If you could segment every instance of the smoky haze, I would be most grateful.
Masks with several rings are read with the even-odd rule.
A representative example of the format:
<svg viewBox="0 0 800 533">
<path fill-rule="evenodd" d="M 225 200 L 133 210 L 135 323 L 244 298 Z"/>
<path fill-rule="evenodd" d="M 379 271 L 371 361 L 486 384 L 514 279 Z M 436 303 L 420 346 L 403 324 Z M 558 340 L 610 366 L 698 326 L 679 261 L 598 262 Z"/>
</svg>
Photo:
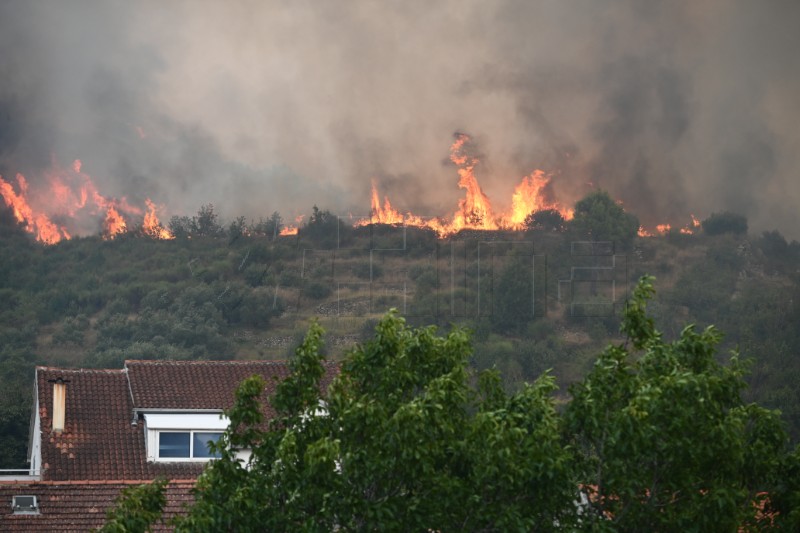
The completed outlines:
<svg viewBox="0 0 800 533">
<path fill-rule="evenodd" d="M 778 228 L 790 238 L 800 238 L 796 206 L 800 205 L 800 60 L 800 2 L 705 1 L 659 2 L 588 0 L 487 1 L 475 0 L 325 2 L 321 1 L 18 1 L 0 3 L 0 175 L 8 178 L 21 171 L 34 186 L 55 158 L 64 166 L 78 158 L 104 194 L 141 202 L 146 196 L 166 206 L 168 215 L 194 213 L 200 205 L 213 202 L 224 216 L 267 216 L 276 209 L 288 220 L 317 204 L 338 213 L 367 214 L 371 178 L 398 208 L 424 215 L 450 215 L 461 196 L 456 171 L 447 158 L 454 131 L 471 133 L 484 158 L 476 171 L 482 187 L 498 208 L 507 207 L 515 184 L 537 167 L 555 176 L 551 190 L 562 204 L 570 204 L 595 187 L 607 190 L 646 223 L 686 223 L 691 212 L 702 218 L 715 211 L 732 210 L 747 215 L 754 230 Z"/>
</svg>

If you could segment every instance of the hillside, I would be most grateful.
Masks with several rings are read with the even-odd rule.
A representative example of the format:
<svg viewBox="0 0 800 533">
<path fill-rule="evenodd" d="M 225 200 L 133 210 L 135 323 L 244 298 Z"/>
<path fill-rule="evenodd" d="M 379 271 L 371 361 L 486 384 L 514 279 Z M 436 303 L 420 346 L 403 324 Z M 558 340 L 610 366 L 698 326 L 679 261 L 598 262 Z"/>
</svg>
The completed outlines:
<svg viewBox="0 0 800 533">
<path fill-rule="evenodd" d="M 107 241 L 99 236 L 66 240 L 50 247 L 37 243 L 3 211 L 0 248 L 0 468 L 23 467 L 34 364 L 120 368 L 124 359 L 269 359 L 289 357 L 313 316 L 325 327 L 327 352 L 335 359 L 369 333 L 377 318 L 394 306 L 413 324 L 466 325 L 474 331 L 474 367 L 498 366 L 509 389 L 551 368 L 562 392 L 585 373 L 605 343 L 618 341 L 618 315 L 628 290 L 643 273 L 656 275 L 658 295 L 651 308 L 666 339 L 676 338 L 683 324 L 717 325 L 725 335 L 724 350 L 738 348 L 743 357 L 753 359 L 748 396 L 768 407 L 781 409 L 795 441 L 800 437 L 800 311 L 800 243 L 788 243 L 778 232 L 750 235 L 734 232 L 684 234 L 677 231 L 617 244 L 588 242 L 571 228 L 550 228 L 525 231 L 465 231 L 440 240 L 431 230 L 384 225 L 354 228 L 315 209 L 316 218 L 291 237 L 236 220 L 226 229 L 215 221 L 202 232 L 188 230 L 173 240 L 156 240 L 135 231 Z"/>
</svg>

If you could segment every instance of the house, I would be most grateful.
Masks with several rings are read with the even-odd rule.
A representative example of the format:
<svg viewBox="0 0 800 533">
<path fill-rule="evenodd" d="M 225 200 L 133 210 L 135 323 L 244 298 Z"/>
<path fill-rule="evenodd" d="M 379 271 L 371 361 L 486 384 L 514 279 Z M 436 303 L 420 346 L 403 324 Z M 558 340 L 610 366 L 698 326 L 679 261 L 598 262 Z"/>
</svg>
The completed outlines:
<svg viewBox="0 0 800 533">
<path fill-rule="evenodd" d="M 275 415 L 267 401 L 280 381 L 290 374 L 287 361 L 126 361 L 122 369 L 65 369 L 46 367 L 36 367 L 33 408 L 28 453 L 30 468 L 24 475 L 0 477 L 0 531 L 83 531 L 103 525 L 106 509 L 112 506 L 123 488 L 163 477 L 168 478 L 166 518 L 179 513 L 184 504 L 191 501 L 191 488 L 211 456 L 205 443 L 217 439 L 228 425 L 222 411 L 233 406 L 235 389 L 241 381 L 255 373 L 263 376 L 267 384 L 263 399 L 266 418 Z M 334 363 L 327 363 L 321 386 L 325 389 L 339 369 Z M 247 459 L 247 451 L 242 451 L 242 458 Z"/>
</svg>

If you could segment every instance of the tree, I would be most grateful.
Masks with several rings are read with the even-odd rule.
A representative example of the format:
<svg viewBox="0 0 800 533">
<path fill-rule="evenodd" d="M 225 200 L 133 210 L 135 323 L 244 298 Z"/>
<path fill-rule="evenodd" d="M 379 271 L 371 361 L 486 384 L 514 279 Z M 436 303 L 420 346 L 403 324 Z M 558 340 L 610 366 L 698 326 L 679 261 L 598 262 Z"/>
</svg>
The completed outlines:
<svg viewBox="0 0 800 533">
<path fill-rule="evenodd" d="M 122 491 L 117 501 L 118 505 L 107 512 L 107 523 L 100 529 L 100 533 L 144 533 L 151 530 L 151 526 L 161 518 L 162 510 L 166 502 L 165 491 L 168 481 L 162 478 L 148 484 L 129 487 Z"/>
<path fill-rule="evenodd" d="M 564 230 L 566 222 L 563 215 L 557 209 L 542 209 L 530 213 L 526 218 L 524 223 L 527 230 L 542 230 L 559 232 Z"/>
<path fill-rule="evenodd" d="M 192 233 L 192 220 L 187 216 L 172 216 L 168 224 L 168 231 L 177 239 L 187 239 Z"/>
<path fill-rule="evenodd" d="M 468 333 L 457 328 L 441 338 L 433 327 L 411 329 L 392 312 L 375 327 L 375 338 L 351 352 L 341 364 L 341 372 L 326 391 L 319 387 L 326 370 L 320 349 L 323 330 L 314 323 L 292 361 L 292 375 L 277 385 L 270 405 L 277 415 L 265 425 L 260 401 L 265 385 L 260 377 L 247 378 L 238 389 L 234 406 L 228 413 L 231 425 L 214 447 L 221 457 L 210 463 L 197 482 L 195 504 L 175 522 L 176 531 L 569 531 L 679 531 L 798 530 L 800 519 L 800 450 L 790 452 L 778 413 L 741 401 L 744 367 L 734 355 L 728 367 L 715 362 L 715 348 L 720 336 L 712 326 L 699 333 L 690 325 L 675 342 L 665 343 L 645 309 L 653 293 L 652 278 L 642 278 L 625 310 L 621 328 L 628 340 L 603 351 L 587 378 L 571 388 L 572 397 L 561 416 L 555 408 L 554 379 L 546 373 L 514 394 L 505 392 L 496 371 L 486 371 L 475 377 L 466 365 L 471 351 Z M 236 460 L 236 449 L 253 450 L 247 465 Z M 128 513 L 148 512 L 152 508 L 142 504 L 128 506 Z"/>
<path fill-rule="evenodd" d="M 186 518 L 178 522 L 178 531 L 314 531 L 383 529 L 403 531 L 452 530 L 556 530 L 558 524 L 568 524 L 574 512 L 575 487 L 569 471 L 570 455 L 560 442 L 558 418 L 551 395 L 554 388 L 553 378 L 546 375 L 514 395 L 505 394 L 496 373 L 486 372 L 473 384 L 467 365 L 470 349 L 467 333 L 456 329 L 445 337 L 436 337 L 434 328 L 410 329 L 395 314 L 389 314 L 377 325 L 375 338 L 349 355 L 327 394 L 320 394 L 319 383 L 323 370 L 320 348 L 321 328 L 313 324 L 293 361 L 293 375 L 278 386 L 272 404 L 278 413 L 267 432 L 260 429 L 261 411 L 258 402 L 264 383 L 258 378 L 247 379 L 238 392 L 235 406 L 230 413 L 232 429 L 220 441 L 222 458 L 211 463 L 198 482 L 197 501 Z M 248 468 L 236 461 L 232 448 L 251 447 L 254 453 Z"/>
<path fill-rule="evenodd" d="M 218 216 L 214 209 L 213 204 L 207 204 L 200 207 L 197 216 L 192 218 L 191 228 L 193 236 L 218 236 L 224 233 L 222 226 L 218 223 Z"/>
<path fill-rule="evenodd" d="M 244 216 L 239 216 L 230 223 L 228 231 L 229 244 L 231 244 L 246 234 L 247 229 L 246 220 Z"/>
<path fill-rule="evenodd" d="M 511 258 L 507 265 L 492 281 L 491 322 L 499 331 L 508 332 L 517 332 L 534 318 L 534 293 L 533 266 L 530 256 L 516 256 Z"/>
<path fill-rule="evenodd" d="M 259 219 L 259 222 L 250 228 L 251 233 L 265 236 L 274 240 L 279 234 L 283 226 L 281 215 L 276 210 L 267 220 Z"/>
<path fill-rule="evenodd" d="M 706 219 L 702 221 L 702 227 L 705 233 L 709 235 L 720 235 L 726 233 L 731 233 L 737 235 L 743 235 L 747 233 L 748 227 L 747 217 L 739 214 L 728 212 L 714 213 Z"/>
<path fill-rule="evenodd" d="M 337 240 L 342 241 L 351 230 L 347 225 L 340 224 L 338 218 L 328 210 L 321 210 L 314 204 L 312 213 L 306 225 L 300 229 L 300 235 L 311 239 L 318 245 L 335 247 Z"/>
<path fill-rule="evenodd" d="M 636 216 L 627 212 L 604 191 L 595 191 L 576 203 L 574 217 L 569 223 L 569 227 L 578 238 L 586 238 L 596 241 L 613 241 L 625 248 L 629 248 L 637 234 L 639 226 L 639 222 Z"/>
<path fill-rule="evenodd" d="M 692 325 L 686 327 L 677 341 L 666 344 L 645 311 L 646 303 L 653 293 L 652 278 L 645 277 L 639 284 L 625 310 L 621 329 L 629 339 L 623 344 L 607 347 L 588 376 L 571 389 L 572 399 L 566 410 L 566 432 L 580 451 L 579 479 L 587 495 L 585 521 L 586 529 L 601 531 L 736 531 L 740 527 L 764 527 L 764 520 L 759 524 L 759 508 L 772 513 L 788 493 L 797 497 L 797 485 L 792 489 L 780 488 L 787 463 L 795 462 L 786 454 L 788 441 L 777 412 L 742 402 L 744 366 L 735 354 L 726 367 L 715 360 L 715 348 L 721 336 L 712 326 L 698 333 Z M 789 521 L 788 508 L 780 510 Z"/>
</svg>

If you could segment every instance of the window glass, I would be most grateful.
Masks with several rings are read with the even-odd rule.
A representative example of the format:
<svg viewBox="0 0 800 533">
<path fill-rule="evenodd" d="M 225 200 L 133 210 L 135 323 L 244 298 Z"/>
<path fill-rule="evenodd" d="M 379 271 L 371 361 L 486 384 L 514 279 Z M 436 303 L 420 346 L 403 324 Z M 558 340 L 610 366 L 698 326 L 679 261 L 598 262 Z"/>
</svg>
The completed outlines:
<svg viewBox="0 0 800 533">
<path fill-rule="evenodd" d="M 208 442 L 216 442 L 221 437 L 221 433 L 217 432 L 193 432 L 193 447 L 194 457 L 199 458 L 212 458 L 219 457 L 219 454 L 213 454 L 208 450 Z"/>
<path fill-rule="evenodd" d="M 190 458 L 190 436 L 189 432 L 159 432 L 159 457 L 164 458 Z"/>
</svg>

